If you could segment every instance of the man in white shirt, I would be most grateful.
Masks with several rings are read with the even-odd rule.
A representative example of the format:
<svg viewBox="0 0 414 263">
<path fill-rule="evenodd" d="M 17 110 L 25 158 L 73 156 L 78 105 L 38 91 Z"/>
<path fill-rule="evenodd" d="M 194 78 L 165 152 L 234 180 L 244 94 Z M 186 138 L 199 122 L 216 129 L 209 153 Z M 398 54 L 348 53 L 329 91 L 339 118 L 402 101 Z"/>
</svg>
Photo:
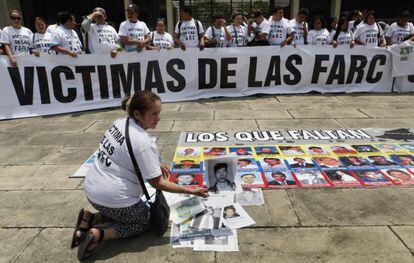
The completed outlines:
<svg viewBox="0 0 414 263">
<path fill-rule="evenodd" d="M 160 17 L 157 21 L 156 30 L 151 33 L 151 44 L 146 48 L 149 50 L 154 50 L 167 49 L 169 50 L 174 48 L 174 44 L 173 37 L 169 33 L 165 31 L 165 19 Z"/>
<path fill-rule="evenodd" d="M 125 45 L 125 50 L 128 52 L 132 52 L 136 51 L 140 52 L 145 46 L 149 44 L 151 40 L 150 35 L 150 31 L 147 26 L 146 23 L 138 20 L 138 6 L 134 4 L 131 4 L 126 8 L 128 20 L 121 23 L 119 30 L 119 36 L 122 44 Z"/>
<path fill-rule="evenodd" d="M 217 47 L 221 48 L 226 47 L 228 42 L 230 41 L 232 37 L 231 35 L 225 26 L 225 21 L 222 15 L 217 15 L 214 19 L 214 25 L 212 26 L 207 29 L 204 36 L 206 45 L 210 47 Z"/>
<path fill-rule="evenodd" d="M 253 46 L 268 46 L 269 44 L 268 39 L 267 41 L 270 30 L 270 25 L 268 21 L 264 17 L 261 11 L 262 10 L 256 10 L 253 14 L 253 22 L 249 24 L 248 29 L 248 33 L 250 36 L 250 41 L 248 45 Z"/>
<path fill-rule="evenodd" d="M 272 45 L 279 45 L 283 47 L 288 44 L 293 40 L 293 30 L 288 20 L 283 17 L 283 9 L 281 6 L 277 6 L 272 10 L 273 15 L 269 18 L 270 30 L 268 38 L 269 43 Z"/>
<path fill-rule="evenodd" d="M 292 43 L 292 44 L 297 45 L 302 45 L 306 44 L 306 42 L 308 31 L 308 25 L 306 21 L 307 17 L 308 17 L 309 13 L 308 9 L 304 8 L 301 8 L 295 18 L 289 21 L 290 24 L 294 32 L 294 37 Z"/>
<path fill-rule="evenodd" d="M 77 34 L 74 30 L 76 23 L 75 19 L 72 13 L 68 12 L 61 12 L 59 18 L 59 22 L 60 26 L 54 31 L 52 39 L 52 45 L 51 49 L 59 53 L 66 54 L 72 57 L 76 57 L 82 53 L 82 44 Z"/>
<path fill-rule="evenodd" d="M 179 45 L 182 50 L 186 50 L 186 48 L 198 48 L 201 50 L 203 50 L 205 46 L 203 35 L 204 35 L 204 31 L 201 21 L 195 20 L 192 16 L 192 8 L 188 6 L 184 6 L 180 11 L 180 21 L 176 25 L 174 32 L 174 38 L 175 42 Z"/>
<path fill-rule="evenodd" d="M 228 46 L 233 47 L 239 47 L 246 46 L 249 37 L 248 36 L 247 29 L 248 28 L 243 25 L 243 17 L 241 13 L 234 13 L 232 16 L 232 24 L 228 26 L 227 25 L 227 29 L 231 35 L 231 40 Z"/>
<path fill-rule="evenodd" d="M 110 53 L 112 58 L 116 57 L 117 52 L 121 50 L 121 47 L 118 45 L 119 41 L 119 37 L 115 29 L 106 22 L 106 11 L 102 8 L 98 7 L 93 10 L 91 14 L 85 17 L 82 23 L 82 29 L 85 34 L 86 43 L 89 53 L 94 54 L 92 53 L 105 54 Z"/>
<path fill-rule="evenodd" d="M 408 22 L 410 15 L 409 11 L 405 11 L 400 14 L 400 15 L 397 20 L 397 22 L 394 22 L 388 29 L 385 35 L 385 38 L 388 45 L 397 44 L 398 44 L 404 41 L 409 35 L 414 34 L 414 27 L 412 23 Z"/>
</svg>

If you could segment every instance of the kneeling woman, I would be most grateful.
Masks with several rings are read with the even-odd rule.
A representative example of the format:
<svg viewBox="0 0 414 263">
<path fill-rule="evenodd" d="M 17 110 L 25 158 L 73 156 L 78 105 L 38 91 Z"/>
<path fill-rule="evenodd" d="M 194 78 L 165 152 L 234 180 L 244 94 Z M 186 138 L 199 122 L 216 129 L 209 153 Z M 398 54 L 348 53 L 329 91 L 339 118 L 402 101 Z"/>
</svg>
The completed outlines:
<svg viewBox="0 0 414 263">
<path fill-rule="evenodd" d="M 83 208 L 79 213 L 78 220 L 72 240 L 72 248 L 79 246 L 78 255 L 79 261 L 89 256 L 99 243 L 105 240 L 124 238 L 140 234 L 150 227 L 150 216 L 149 207 L 141 200 L 142 188 L 135 172 L 133 164 L 129 155 L 125 138 L 125 131 L 126 123 L 129 117 L 129 133 L 133 151 L 143 178 L 149 182 L 154 188 L 170 192 L 191 194 L 204 197 L 208 196 L 207 189 L 201 188 L 187 188 L 168 182 L 165 178 L 170 173 L 167 167 L 161 167 L 157 147 L 153 139 L 145 130 L 155 128 L 160 119 L 161 105 L 160 97 L 149 91 L 139 91 L 130 99 L 123 100 L 123 109 L 127 111 L 129 116 L 117 119 L 105 133 L 100 145 L 93 167 L 85 176 L 85 194 L 92 206 L 100 212 L 93 214 Z M 109 227 L 97 229 L 93 226 L 104 221 L 110 222 Z"/>
</svg>

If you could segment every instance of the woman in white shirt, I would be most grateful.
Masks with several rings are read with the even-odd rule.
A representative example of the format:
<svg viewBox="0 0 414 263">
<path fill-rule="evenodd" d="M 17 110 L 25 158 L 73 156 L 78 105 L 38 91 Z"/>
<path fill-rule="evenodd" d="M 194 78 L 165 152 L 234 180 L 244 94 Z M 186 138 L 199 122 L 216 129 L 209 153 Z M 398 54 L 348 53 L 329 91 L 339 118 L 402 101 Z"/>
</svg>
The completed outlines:
<svg viewBox="0 0 414 263">
<path fill-rule="evenodd" d="M 36 56 L 40 56 L 38 55 L 43 54 L 56 55 L 56 52 L 51 49 L 52 45 L 53 47 L 52 40 L 52 35 L 46 31 L 47 27 L 47 26 L 44 19 L 40 17 L 36 17 L 34 21 L 36 32 L 34 35 L 33 40 L 33 48 L 32 53 Z"/>
<path fill-rule="evenodd" d="M 150 36 L 151 38 L 151 43 L 147 47 L 148 50 L 154 50 L 167 49 L 169 50 L 174 48 L 174 43 L 172 35 L 165 31 L 165 27 L 166 27 L 164 18 L 159 18 L 157 21 L 156 29 L 157 30 L 152 32 Z"/>
<path fill-rule="evenodd" d="M 354 34 L 355 40 L 356 43 L 360 45 L 370 46 L 371 47 L 375 47 L 379 46 L 384 47 L 385 45 L 385 41 L 383 32 L 380 26 L 376 23 L 374 11 L 369 11 L 364 21 L 364 24 L 358 27 L 357 28 Z"/>
<path fill-rule="evenodd" d="M 76 57 L 82 53 L 82 44 L 75 30 L 76 22 L 74 16 L 69 12 L 65 11 L 60 13 L 58 18 L 60 26 L 54 30 L 52 40 L 53 44 L 52 49 L 57 52 L 68 55 L 72 57 Z"/>
<path fill-rule="evenodd" d="M 73 234 L 72 247 L 79 246 L 78 257 L 81 261 L 91 255 L 100 242 L 106 240 L 124 238 L 140 234 L 150 227 L 149 208 L 141 199 L 142 189 L 130 158 L 125 136 L 126 123 L 129 122 L 129 132 L 132 150 L 142 176 L 150 185 L 157 189 L 174 193 L 192 194 L 204 197 L 208 196 L 207 189 L 197 187 L 193 188 L 186 188 L 165 180 L 171 174 L 167 167 L 160 164 L 158 151 L 154 140 L 147 131 L 147 129 L 154 129 L 160 120 L 161 102 L 159 96 L 149 91 L 137 91 L 132 98 L 124 99 L 122 107 L 130 116 L 118 118 L 105 133 L 101 142 L 95 159 L 93 168 L 88 171 L 85 177 L 85 194 L 92 206 L 100 212 L 93 214 L 85 209 L 81 209 L 78 216 L 78 220 Z M 102 223 L 102 217 L 109 221 L 109 227 L 96 229 L 96 224 Z"/>
<path fill-rule="evenodd" d="M 330 35 L 329 31 L 325 28 L 326 23 L 324 18 L 320 15 L 313 17 L 313 29 L 308 32 L 307 37 L 307 41 L 308 45 L 329 45 L 330 41 Z"/>
<path fill-rule="evenodd" d="M 243 24 L 243 17 L 241 13 L 234 13 L 232 16 L 232 24 L 228 26 L 227 27 L 228 32 L 231 34 L 232 38 L 229 43 L 228 45 L 231 47 L 241 47 L 246 46 L 247 43 L 249 38 L 247 31 L 247 26 L 246 28 Z"/>
<path fill-rule="evenodd" d="M 10 65 L 14 67 L 17 66 L 14 56 L 25 55 L 30 55 L 30 49 L 32 48 L 33 32 L 27 28 L 22 26 L 22 16 L 20 12 L 16 10 L 9 11 L 9 17 L 11 26 L 6 26 L 3 30 L 0 42 L 4 45 L 5 53 L 9 57 Z"/>
<path fill-rule="evenodd" d="M 355 44 L 353 34 L 348 28 L 349 23 L 347 18 L 345 17 L 341 17 L 338 21 L 337 28 L 336 32 L 335 29 L 331 35 L 331 43 L 334 48 L 335 48 L 339 45 L 348 45 L 352 48 Z"/>
</svg>

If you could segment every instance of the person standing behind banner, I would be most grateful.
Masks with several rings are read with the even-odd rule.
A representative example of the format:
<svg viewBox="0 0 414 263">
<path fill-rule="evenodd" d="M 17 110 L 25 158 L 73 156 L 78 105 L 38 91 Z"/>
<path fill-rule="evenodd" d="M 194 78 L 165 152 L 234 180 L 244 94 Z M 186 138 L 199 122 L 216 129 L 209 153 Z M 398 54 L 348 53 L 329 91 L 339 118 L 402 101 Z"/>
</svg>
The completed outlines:
<svg viewBox="0 0 414 263">
<path fill-rule="evenodd" d="M 72 57 L 76 57 L 82 53 L 82 44 L 75 30 L 76 23 L 75 18 L 73 14 L 67 11 L 59 13 L 58 19 L 60 26 L 54 31 L 52 39 L 52 47 L 51 49 L 59 53 L 68 55 Z"/>
<path fill-rule="evenodd" d="M 375 14 L 374 11 L 369 11 L 364 22 L 364 24 L 358 27 L 354 34 L 356 44 L 363 45 L 371 47 L 376 47 L 378 46 L 383 47 L 385 46 L 385 42 L 382 29 L 381 28 L 376 22 L 375 18 Z"/>
<path fill-rule="evenodd" d="M 136 51 L 139 52 L 143 50 L 145 46 L 149 44 L 151 40 L 150 37 L 150 31 L 147 26 L 145 22 L 138 20 L 138 16 L 139 12 L 138 10 L 138 6 L 134 4 L 131 4 L 126 8 L 128 20 L 121 23 L 119 30 L 119 34 L 122 44 L 125 45 L 125 50 L 128 52 L 132 52 Z"/>
<path fill-rule="evenodd" d="M 243 18 L 242 13 L 234 13 L 232 16 L 232 24 L 226 27 L 228 31 L 231 35 L 231 39 L 229 43 L 228 44 L 229 47 L 241 47 L 246 46 L 249 37 L 248 36 L 247 29 L 248 28 L 243 25 Z"/>
<path fill-rule="evenodd" d="M 268 37 L 270 30 L 270 25 L 268 21 L 264 17 L 261 11 L 262 10 L 257 9 L 253 14 L 253 21 L 251 20 L 248 26 L 248 33 L 250 36 L 250 40 L 248 44 L 248 46 L 269 46 Z"/>
<path fill-rule="evenodd" d="M 294 35 L 293 30 L 288 20 L 283 17 L 284 12 L 282 6 L 277 6 L 272 11 L 273 15 L 269 18 L 270 30 L 268 40 L 271 45 L 279 45 L 283 47 L 288 44 L 290 44 L 293 39 Z"/>
<path fill-rule="evenodd" d="M 327 20 L 326 28 L 331 35 L 335 30 L 336 30 L 338 21 L 336 17 L 329 17 L 328 22 Z"/>
<path fill-rule="evenodd" d="M 106 54 L 110 53 L 111 57 L 115 58 L 118 52 L 122 50 L 121 46 L 119 44 L 119 37 L 115 29 L 106 22 L 106 11 L 102 8 L 96 7 L 91 14 L 84 18 L 82 25 L 82 30 L 85 34 L 85 45 L 87 49 L 87 53 L 96 54 Z"/>
<path fill-rule="evenodd" d="M 203 36 L 204 35 L 204 31 L 202 23 L 192 17 L 192 8 L 188 6 L 184 6 L 180 11 L 180 21 L 176 24 L 174 32 L 174 41 L 179 45 L 182 50 L 186 50 L 186 48 L 198 48 L 202 51 L 205 47 L 205 44 Z"/>
<path fill-rule="evenodd" d="M 165 31 L 165 27 L 166 27 L 164 18 L 158 18 L 157 20 L 156 31 L 151 32 L 151 43 L 147 47 L 148 50 L 155 50 L 166 49 L 171 50 L 169 49 L 174 49 L 174 44 L 173 37 L 169 33 Z"/>
<path fill-rule="evenodd" d="M 306 43 L 307 36 L 308 32 L 308 25 L 306 21 L 307 17 L 308 17 L 309 13 L 308 9 L 304 8 L 300 9 L 297 15 L 294 19 L 290 20 L 289 22 L 294 32 L 294 37 L 292 43 L 292 44 L 297 45 L 305 45 Z"/>
<path fill-rule="evenodd" d="M 34 24 L 36 29 L 36 33 L 34 34 L 33 41 L 33 48 L 32 52 L 35 56 L 39 56 L 41 54 L 57 55 L 56 51 L 52 50 L 51 47 L 53 46 L 52 35 L 53 34 L 48 33 L 46 29 L 46 24 L 44 19 L 40 17 L 35 17 Z"/>
<path fill-rule="evenodd" d="M 363 15 L 361 11 L 359 10 L 353 10 L 351 13 L 351 21 L 349 21 L 348 29 L 353 33 L 356 31 L 356 27 L 360 24 L 363 23 L 362 18 L 363 20 Z"/>
<path fill-rule="evenodd" d="M 412 23 L 408 22 L 410 15 L 409 11 L 403 11 L 399 16 L 396 22 L 395 22 L 390 26 L 385 34 L 385 38 L 388 45 L 397 44 L 403 42 L 406 37 L 414 33 L 414 27 Z"/>
<path fill-rule="evenodd" d="M 353 34 L 348 28 L 348 21 L 347 17 L 342 17 L 338 20 L 337 29 L 337 30 L 332 33 L 331 36 L 331 43 L 334 48 L 335 48 L 339 45 L 348 45 L 352 48 L 355 44 L 355 42 Z"/>
<path fill-rule="evenodd" d="M 22 16 L 20 12 L 16 10 L 9 11 L 9 17 L 11 26 L 8 26 L 3 29 L 2 35 L 0 43 L 4 45 L 5 52 L 9 59 L 11 66 L 15 67 L 17 64 L 14 56 L 26 55 L 30 55 L 30 49 L 32 48 L 33 34 L 31 30 L 27 28 L 22 26 Z"/>
<path fill-rule="evenodd" d="M 329 31 L 325 28 L 326 23 L 325 20 L 322 15 L 316 15 L 312 20 L 313 29 L 308 32 L 307 37 L 307 43 L 310 45 L 329 45 L 330 43 L 330 35 Z"/>
<path fill-rule="evenodd" d="M 206 46 L 211 47 L 221 48 L 226 47 L 228 42 L 233 38 L 225 25 L 225 21 L 223 16 L 221 15 L 216 15 L 214 18 L 214 25 L 208 28 L 205 33 L 204 37 Z"/>
</svg>

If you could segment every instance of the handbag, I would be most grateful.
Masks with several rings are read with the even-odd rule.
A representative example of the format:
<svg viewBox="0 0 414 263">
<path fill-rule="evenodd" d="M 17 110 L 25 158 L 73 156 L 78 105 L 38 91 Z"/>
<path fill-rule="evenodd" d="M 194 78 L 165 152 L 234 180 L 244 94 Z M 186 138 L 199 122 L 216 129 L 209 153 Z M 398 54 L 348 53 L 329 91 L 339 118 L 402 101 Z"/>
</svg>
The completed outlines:
<svg viewBox="0 0 414 263">
<path fill-rule="evenodd" d="M 137 162 L 133 153 L 132 147 L 129 134 L 129 125 L 130 117 L 128 117 L 126 121 L 125 129 L 126 145 L 127 143 L 128 152 L 134 167 L 135 171 L 140 183 L 145 196 L 150 206 L 150 221 L 152 229 L 161 237 L 168 229 L 169 217 L 170 213 L 170 209 L 163 194 L 161 190 L 156 189 L 156 196 L 154 202 L 150 202 L 150 197 L 148 191 L 146 187 L 141 173 Z"/>
</svg>

